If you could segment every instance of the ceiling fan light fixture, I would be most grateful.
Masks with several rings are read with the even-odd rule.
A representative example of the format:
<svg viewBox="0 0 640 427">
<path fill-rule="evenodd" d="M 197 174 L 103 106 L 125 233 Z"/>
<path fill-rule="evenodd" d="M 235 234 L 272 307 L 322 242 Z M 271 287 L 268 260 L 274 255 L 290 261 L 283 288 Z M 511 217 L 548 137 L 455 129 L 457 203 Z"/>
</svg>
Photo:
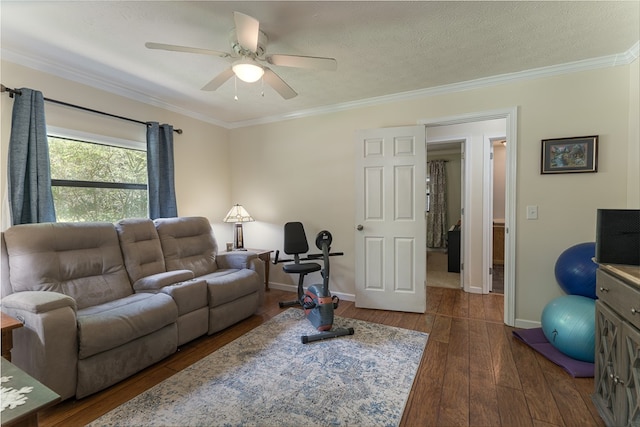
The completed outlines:
<svg viewBox="0 0 640 427">
<path fill-rule="evenodd" d="M 250 58 L 243 58 L 231 64 L 233 71 L 239 79 L 243 81 L 248 83 L 252 83 L 258 81 L 264 74 L 264 69 L 254 60 Z"/>
</svg>

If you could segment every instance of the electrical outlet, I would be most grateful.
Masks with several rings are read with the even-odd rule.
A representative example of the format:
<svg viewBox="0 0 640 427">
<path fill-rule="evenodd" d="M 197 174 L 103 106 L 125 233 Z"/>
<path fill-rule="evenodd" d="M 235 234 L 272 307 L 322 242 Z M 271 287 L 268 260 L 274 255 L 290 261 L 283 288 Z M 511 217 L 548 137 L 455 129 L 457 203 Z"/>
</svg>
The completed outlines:
<svg viewBox="0 0 640 427">
<path fill-rule="evenodd" d="M 532 205 L 530 205 L 526 207 L 526 218 L 529 220 L 534 220 L 538 219 L 538 206 Z"/>
</svg>

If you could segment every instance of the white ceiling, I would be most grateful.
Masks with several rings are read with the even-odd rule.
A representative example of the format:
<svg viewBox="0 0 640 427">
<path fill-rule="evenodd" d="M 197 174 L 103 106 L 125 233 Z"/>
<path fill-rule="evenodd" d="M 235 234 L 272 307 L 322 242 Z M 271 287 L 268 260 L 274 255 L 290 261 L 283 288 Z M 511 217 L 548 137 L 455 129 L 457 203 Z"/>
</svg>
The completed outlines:
<svg viewBox="0 0 640 427">
<path fill-rule="evenodd" d="M 469 2 L 403 1 L 380 2 L 312 1 L 257 2 L 229 1 L 18 1 L 1 0 L 0 4 L 1 24 L 0 54 L 3 59 L 153 104 L 228 127 L 232 127 L 363 104 L 376 100 L 400 97 L 457 84 L 497 76 L 508 77 L 544 67 L 569 68 L 584 63 L 613 65 L 614 61 L 628 62 L 638 55 L 640 1 L 557 1 Z M 267 53 L 333 57 L 339 63 L 337 72 L 270 66 L 300 95 L 287 101 L 266 85 L 261 97 L 261 83 L 237 83 L 238 100 L 234 101 L 234 78 L 214 92 L 200 91 L 201 87 L 229 66 L 229 61 L 219 57 L 146 49 L 144 43 L 148 41 L 228 51 L 234 10 L 256 17 L 269 39 Z M 10 88 L 12 81 L 1 81 Z"/>
</svg>

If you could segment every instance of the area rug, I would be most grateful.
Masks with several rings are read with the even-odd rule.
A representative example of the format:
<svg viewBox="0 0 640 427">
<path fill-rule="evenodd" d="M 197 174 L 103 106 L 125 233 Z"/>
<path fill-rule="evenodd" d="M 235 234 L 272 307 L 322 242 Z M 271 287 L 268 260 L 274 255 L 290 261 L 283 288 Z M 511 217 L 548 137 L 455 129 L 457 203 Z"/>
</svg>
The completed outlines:
<svg viewBox="0 0 640 427">
<path fill-rule="evenodd" d="M 301 336 L 317 333 L 300 309 L 290 308 L 215 352 L 94 421 L 90 426 L 392 426 L 399 425 L 428 337 L 425 333 L 335 316 L 334 327 L 353 327 L 354 335 L 302 344 Z"/>
<path fill-rule="evenodd" d="M 547 358 L 552 362 L 561 367 L 573 377 L 594 377 L 594 365 L 593 363 L 576 360 L 562 353 L 553 346 L 546 338 L 541 328 L 533 328 L 531 329 L 514 330 L 513 335 Z"/>
</svg>

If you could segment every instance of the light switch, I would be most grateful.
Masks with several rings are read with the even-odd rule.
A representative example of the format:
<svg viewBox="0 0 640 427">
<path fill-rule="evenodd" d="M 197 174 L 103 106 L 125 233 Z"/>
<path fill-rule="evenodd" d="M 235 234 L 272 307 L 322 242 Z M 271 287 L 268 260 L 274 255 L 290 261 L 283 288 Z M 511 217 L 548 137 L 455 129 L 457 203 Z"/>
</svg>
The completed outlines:
<svg viewBox="0 0 640 427">
<path fill-rule="evenodd" d="M 538 206 L 532 205 L 530 205 L 526 207 L 526 218 L 530 220 L 534 220 L 538 219 Z"/>
</svg>

